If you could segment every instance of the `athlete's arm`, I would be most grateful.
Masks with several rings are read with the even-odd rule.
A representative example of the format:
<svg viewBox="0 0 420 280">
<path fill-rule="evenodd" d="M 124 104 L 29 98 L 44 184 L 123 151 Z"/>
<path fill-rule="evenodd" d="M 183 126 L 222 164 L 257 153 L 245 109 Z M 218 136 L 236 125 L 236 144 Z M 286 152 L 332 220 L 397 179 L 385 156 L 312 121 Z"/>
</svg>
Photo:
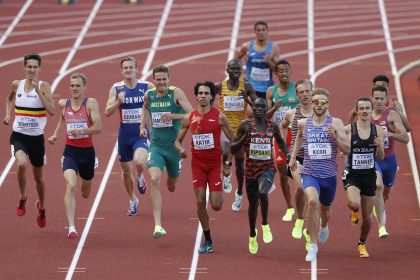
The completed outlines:
<svg viewBox="0 0 420 280">
<path fill-rule="evenodd" d="M 66 103 L 67 100 L 65 99 L 60 99 L 58 102 L 58 104 L 61 110 L 61 113 L 55 130 L 52 136 L 49 137 L 48 140 L 50 144 L 55 144 L 55 142 L 60 134 L 65 124 L 64 115 L 64 110 Z"/>
<path fill-rule="evenodd" d="M 376 147 L 376 158 L 380 160 L 383 160 L 385 155 L 384 150 L 384 132 L 382 128 L 380 126 L 376 125 L 375 125 L 376 127 L 377 135 L 374 140 L 374 144 Z"/>
<path fill-rule="evenodd" d="M 332 124 L 328 127 L 328 131 L 333 138 L 336 143 L 338 147 L 343 153 L 348 154 L 350 153 L 350 147 L 349 147 L 344 127 L 342 120 L 338 118 L 333 118 Z"/>
<path fill-rule="evenodd" d="M 221 113 L 219 115 L 219 123 L 222 129 L 226 136 L 229 140 L 231 142 L 234 140 L 235 136 L 235 135 L 229 123 L 225 114 Z"/>
<path fill-rule="evenodd" d="M 36 92 L 49 115 L 52 116 L 55 114 L 55 108 L 51 90 L 49 83 L 45 82 L 43 82 L 40 86 L 39 84 L 39 80 L 35 80 L 37 81 L 32 81 Z"/>
<path fill-rule="evenodd" d="M 11 110 L 13 106 L 13 101 L 15 97 L 19 82 L 19 80 L 16 80 L 12 82 L 9 93 L 6 99 L 5 106 L 5 116 L 3 122 L 3 123 L 7 125 L 10 123 L 11 115 Z"/>
<path fill-rule="evenodd" d="M 186 114 L 192 112 L 194 110 L 193 109 L 185 94 L 181 89 L 177 88 L 176 88 L 174 92 L 175 97 L 175 101 L 178 105 L 182 107 Z M 171 114 L 170 118 L 173 120 L 182 120 L 185 115 L 185 114 Z"/>
<path fill-rule="evenodd" d="M 286 113 L 281 123 L 280 124 L 280 131 L 281 135 L 285 140 L 287 137 L 288 129 L 294 117 L 296 109 L 289 109 Z"/>
<path fill-rule="evenodd" d="M 109 116 L 113 114 L 118 107 L 123 103 L 124 99 L 124 94 L 119 94 L 118 97 L 114 86 L 111 86 L 110 90 L 109 91 L 109 95 L 106 106 L 105 111 L 105 116 L 109 117 Z"/>
<path fill-rule="evenodd" d="M 357 121 L 357 112 L 355 108 L 354 108 L 350 111 L 348 119 L 348 123 L 350 124 Z"/>
<path fill-rule="evenodd" d="M 185 149 L 182 145 L 182 143 L 184 139 L 189 127 L 189 123 L 190 113 L 186 115 L 185 115 L 182 121 L 181 129 L 180 130 L 174 143 L 174 145 L 177 150 L 182 158 L 186 158 L 187 156 L 186 150 Z"/>
<path fill-rule="evenodd" d="M 240 59 L 240 60 L 247 55 L 249 47 L 249 42 L 244 42 L 246 43 L 243 43 L 239 51 L 236 53 L 235 58 Z"/>
<path fill-rule="evenodd" d="M 389 131 L 385 133 L 386 135 L 384 136 L 390 137 L 394 139 L 399 142 L 408 144 L 407 143 L 409 142 L 409 137 L 407 132 L 403 124 L 400 116 L 396 111 L 392 110 L 389 113 L 387 122 L 392 123 L 394 127 L 396 132 L 389 132 Z"/>
<path fill-rule="evenodd" d="M 251 124 L 249 120 L 243 120 L 240 124 L 238 128 L 238 130 L 236 136 L 233 141 L 230 146 L 231 152 L 232 154 L 236 154 L 241 148 L 244 144 L 244 142 L 248 134 L 251 129 Z"/>
<path fill-rule="evenodd" d="M 271 86 L 267 89 L 266 94 L 266 100 L 268 108 L 266 115 L 266 119 L 272 119 L 273 116 L 275 111 L 278 109 L 274 107 L 272 101 L 274 86 Z"/>
<path fill-rule="evenodd" d="M 252 103 L 257 97 L 255 91 L 250 83 L 246 82 L 244 84 L 244 88 L 246 91 L 247 97 L 250 99 L 251 103 L 249 103 L 252 107 Z"/>
<path fill-rule="evenodd" d="M 279 59 L 280 52 L 278 46 L 273 41 L 273 45 L 271 55 L 264 55 L 264 58 L 269 67 L 272 72 L 275 72 L 276 70 L 275 65 L 277 61 L 279 61 L 280 57 Z"/>
<path fill-rule="evenodd" d="M 404 114 L 402 107 L 402 105 L 396 100 L 389 99 L 389 108 L 390 108 L 396 111 L 399 115 L 405 128 L 407 132 L 410 132 L 411 130 L 411 124 L 408 120 L 406 116 Z"/>
<path fill-rule="evenodd" d="M 91 135 L 100 133 L 102 129 L 102 124 L 100 115 L 99 110 L 99 106 L 97 100 L 94 98 L 88 98 L 87 102 L 86 103 L 86 108 L 92 122 L 92 126 L 88 128 L 82 129 L 75 129 L 74 132 L 72 130 L 72 134 L 77 135 L 77 134 L 86 135 Z"/>
<path fill-rule="evenodd" d="M 303 136 L 304 128 L 306 124 L 307 119 L 306 118 L 298 121 L 298 129 L 294 144 L 292 153 L 290 158 L 289 165 L 290 169 L 294 171 L 298 170 L 297 169 L 297 165 L 296 156 L 302 145 L 303 140 Z"/>
<path fill-rule="evenodd" d="M 145 128 L 146 123 L 147 119 L 149 116 L 149 112 L 147 108 L 148 106 L 148 92 L 146 92 L 144 96 L 144 102 L 143 107 L 141 111 L 141 115 L 140 132 L 140 136 L 143 137 L 147 137 L 147 132 Z"/>
<path fill-rule="evenodd" d="M 274 137 L 279 147 L 282 151 L 283 153 L 287 155 L 289 152 L 287 145 L 280 133 L 279 127 L 275 125 L 273 126 L 274 132 Z"/>
</svg>

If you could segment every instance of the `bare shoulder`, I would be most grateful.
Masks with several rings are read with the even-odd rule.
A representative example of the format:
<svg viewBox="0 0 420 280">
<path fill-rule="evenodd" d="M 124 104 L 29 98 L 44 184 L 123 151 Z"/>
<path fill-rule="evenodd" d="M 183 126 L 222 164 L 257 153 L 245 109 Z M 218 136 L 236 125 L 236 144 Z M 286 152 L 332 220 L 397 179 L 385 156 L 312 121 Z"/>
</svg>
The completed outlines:
<svg viewBox="0 0 420 280">
<path fill-rule="evenodd" d="M 67 100 L 68 99 L 59 99 L 58 104 L 60 108 L 64 108 L 66 106 Z"/>
</svg>

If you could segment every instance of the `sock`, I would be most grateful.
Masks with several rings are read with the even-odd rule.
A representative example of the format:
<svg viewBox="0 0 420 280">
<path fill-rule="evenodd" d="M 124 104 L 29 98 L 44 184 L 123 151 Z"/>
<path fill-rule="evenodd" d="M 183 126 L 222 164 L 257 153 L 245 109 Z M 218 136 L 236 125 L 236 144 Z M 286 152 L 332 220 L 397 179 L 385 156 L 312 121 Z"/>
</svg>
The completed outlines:
<svg viewBox="0 0 420 280">
<path fill-rule="evenodd" d="M 211 237 L 210 230 L 205 230 L 207 231 L 203 231 L 204 237 L 205 235 L 205 240 L 210 242 L 212 243 Z"/>
</svg>

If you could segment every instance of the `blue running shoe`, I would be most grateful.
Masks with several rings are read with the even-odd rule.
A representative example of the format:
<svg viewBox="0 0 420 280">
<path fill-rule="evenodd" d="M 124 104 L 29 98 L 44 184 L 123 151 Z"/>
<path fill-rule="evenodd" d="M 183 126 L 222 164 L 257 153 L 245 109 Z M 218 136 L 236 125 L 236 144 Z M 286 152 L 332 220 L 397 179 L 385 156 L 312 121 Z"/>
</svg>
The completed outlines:
<svg viewBox="0 0 420 280">
<path fill-rule="evenodd" d="M 209 241 L 205 241 L 202 246 L 198 249 L 198 253 L 201 254 L 205 253 L 209 253 L 213 251 L 213 246 L 211 242 Z"/>
<path fill-rule="evenodd" d="M 143 173 L 139 178 L 138 176 L 137 182 L 137 186 L 140 193 L 141 194 L 145 194 L 147 190 L 147 184 L 145 179 L 143 175 Z"/>
<path fill-rule="evenodd" d="M 127 213 L 127 216 L 136 216 L 137 214 L 137 208 L 139 201 L 137 197 L 135 201 L 131 201 L 130 199 L 130 207 Z"/>
</svg>

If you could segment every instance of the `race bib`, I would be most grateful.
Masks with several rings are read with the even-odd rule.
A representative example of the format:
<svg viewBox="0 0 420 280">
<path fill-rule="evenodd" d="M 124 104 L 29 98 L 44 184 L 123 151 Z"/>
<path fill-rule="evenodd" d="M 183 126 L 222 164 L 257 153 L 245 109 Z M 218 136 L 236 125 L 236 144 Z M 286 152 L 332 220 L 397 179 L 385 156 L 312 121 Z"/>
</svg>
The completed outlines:
<svg viewBox="0 0 420 280">
<path fill-rule="evenodd" d="M 327 159 L 331 159 L 332 155 L 331 148 L 331 144 L 329 143 L 311 143 L 309 144 L 308 145 L 308 150 L 309 158 L 313 160 Z"/>
<path fill-rule="evenodd" d="M 141 115 L 142 109 L 140 108 L 135 108 L 133 109 L 123 109 L 121 110 L 122 116 L 122 123 L 127 124 L 140 123 L 141 119 Z"/>
<path fill-rule="evenodd" d="M 389 139 L 388 137 L 384 137 L 384 149 L 388 149 L 390 147 L 389 143 Z M 388 130 L 387 126 L 381 126 L 385 133 L 386 135 L 388 131 Z"/>
<path fill-rule="evenodd" d="M 281 122 L 284 118 L 286 113 L 290 108 L 290 106 L 283 106 L 279 108 L 275 111 L 274 119 L 274 123 L 278 125 L 280 125 Z"/>
<path fill-rule="evenodd" d="M 167 113 L 171 114 L 169 113 L 171 112 L 152 112 L 152 119 L 153 127 L 155 128 L 172 127 L 173 125 L 172 120 L 164 120 L 161 118 L 162 114 Z"/>
<path fill-rule="evenodd" d="M 195 151 L 196 150 L 202 150 L 213 149 L 214 147 L 214 140 L 212 132 L 207 134 L 193 134 L 192 137 Z"/>
<path fill-rule="evenodd" d="M 270 79 L 270 69 L 268 68 L 264 69 L 253 67 L 251 69 L 251 75 L 250 75 L 252 80 L 261 81 L 269 81 Z"/>
<path fill-rule="evenodd" d="M 71 139 L 80 139 L 90 137 L 87 135 L 78 135 L 76 136 L 71 134 L 71 131 L 74 129 L 86 129 L 88 128 L 88 124 L 86 123 L 68 123 L 67 126 L 67 130 L 68 138 Z"/>
<path fill-rule="evenodd" d="M 16 116 L 16 118 L 17 128 L 21 130 L 33 129 L 37 129 L 40 127 L 39 118 L 27 116 Z"/>
<path fill-rule="evenodd" d="M 271 144 L 258 144 L 252 143 L 250 144 L 249 153 L 249 158 L 257 160 L 270 160 L 272 157 L 272 151 Z"/>
<path fill-rule="evenodd" d="M 352 169 L 359 169 L 357 170 L 366 169 L 372 169 L 374 166 L 374 157 L 373 153 L 365 154 L 359 154 L 353 153 L 352 160 Z"/>
<path fill-rule="evenodd" d="M 223 98 L 224 110 L 227 111 L 243 111 L 244 109 L 244 98 L 241 96 L 224 96 Z"/>
</svg>

